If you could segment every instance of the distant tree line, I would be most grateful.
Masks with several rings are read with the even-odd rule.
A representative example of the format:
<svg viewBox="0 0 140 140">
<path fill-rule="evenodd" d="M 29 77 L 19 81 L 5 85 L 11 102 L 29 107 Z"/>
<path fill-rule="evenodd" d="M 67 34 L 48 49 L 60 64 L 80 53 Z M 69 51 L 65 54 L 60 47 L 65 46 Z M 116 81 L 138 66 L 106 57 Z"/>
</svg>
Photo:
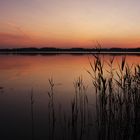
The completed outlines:
<svg viewBox="0 0 140 140">
<path fill-rule="evenodd" d="M 39 48 L 32 47 L 28 48 L 6 48 L 0 49 L 0 53 L 4 52 L 7 53 L 5 52 L 10 53 L 10 52 L 13 53 L 11 52 L 16 53 L 23 53 L 21 52 L 25 53 L 28 52 L 26 53 L 35 52 L 45 52 L 45 53 L 49 52 L 47 53 L 52 52 L 71 52 L 69 53 L 74 52 L 83 52 L 88 53 L 92 52 L 90 53 L 95 52 L 140 52 L 140 48 L 59 48 L 49 47 Z"/>
</svg>

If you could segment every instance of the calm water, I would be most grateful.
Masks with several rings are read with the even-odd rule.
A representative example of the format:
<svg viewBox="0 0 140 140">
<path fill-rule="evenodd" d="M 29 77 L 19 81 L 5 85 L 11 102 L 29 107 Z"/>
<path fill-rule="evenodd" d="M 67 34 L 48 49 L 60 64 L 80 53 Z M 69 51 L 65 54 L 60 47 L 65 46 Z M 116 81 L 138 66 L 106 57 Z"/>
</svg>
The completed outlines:
<svg viewBox="0 0 140 140">
<path fill-rule="evenodd" d="M 43 55 L 36 55 L 32 56 L 28 55 L 0 55 L 0 138 L 4 140 L 11 139 L 24 139 L 22 140 L 32 139 L 34 134 L 34 138 L 43 140 L 48 138 L 48 91 L 50 91 L 48 79 L 52 77 L 55 84 L 54 90 L 55 96 L 55 107 L 57 116 L 60 112 L 60 108 L 65 112 L 69 112 L 70 110 L 71 101 L 74 95 L 74 87 L 73 82 L 80 76 L 82 77 L 84 82 L 85 86 L 88 86 L 87 90 L 87 94 L 89 98 L 90 104 L 93 110 L 95 109 L 95 102 L 94 89 L 91 78 L 87 72 L 87 70 L 91 70 L 89 63 L 89 59 L 93 62 L 94 58 L 90 55 Z M 126 57 L 127 62 L 129 65 L 136 64 L 140 64 L 140 56 L 130 55 Z M 120 63 L 123 56 L 115 56 L 114 67 L 117 69 L 119 61 Z M 107 61 L 113 56 L 107 55 L 103 56 L 105 63 L 106 70 L 107 68 Z M 34 102 L 33 106 L 33 110 L 31 110 L 31 94 L 33 91 L 33 98 Z M 33 111 L 33 120 L 32 116 L 31 111 Z"/>
</svg>

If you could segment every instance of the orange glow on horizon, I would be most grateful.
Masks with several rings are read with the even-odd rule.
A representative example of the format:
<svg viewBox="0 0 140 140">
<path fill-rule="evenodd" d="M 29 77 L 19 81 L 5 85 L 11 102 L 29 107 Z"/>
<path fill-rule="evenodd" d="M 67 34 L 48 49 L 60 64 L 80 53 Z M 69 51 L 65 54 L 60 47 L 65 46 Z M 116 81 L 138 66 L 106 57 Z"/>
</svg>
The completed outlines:
<svg viewBox="0 0 140 140">
<path fill-rule="evenodd" d="M 17 47 L 23 46 L 22 47 L 59 47 L 83 47 L 87 48 L 90 47 L 95 47 L 97 40 L 100 44 L 101 42 L 102 47 L 117 47 L 128 48 L 139 47 L 140 42 L 140 38 L 138 37 L 117 38 L 112 37 L 104 38 L 98 38 L 95 40 L 89 37 L 89 39 L 87 36 L 71 37 L 72 38 L 65 37 L 61 37 L 57 38 L 53 37 L 48 38 L 42 37 L 38 37 L 38 34 L 33 33 L 35 34 L 32 35 L 30 34 L 29 36 L 23 35 L 14 34 L 4 33 L 0 33 L 0 46 L 12 46 L 10 45 Z"/>
</svg>

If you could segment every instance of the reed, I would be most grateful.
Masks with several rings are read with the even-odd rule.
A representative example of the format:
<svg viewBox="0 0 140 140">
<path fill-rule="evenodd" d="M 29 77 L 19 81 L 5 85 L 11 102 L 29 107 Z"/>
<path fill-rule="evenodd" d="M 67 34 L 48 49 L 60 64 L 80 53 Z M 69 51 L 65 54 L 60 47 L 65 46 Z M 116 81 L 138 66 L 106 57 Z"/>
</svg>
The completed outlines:
<svg viewBox="0 0 140 140">
<path fill-rule="evenodd" d="M 137 134 L 135 134 L 136 125 L 139 125 L 137 128 L 140 128 L 140 125 L 135 123 L 136 122 L 137 118 L 140 118 L 140 114 L 137 114 L 140 109 L 140 106 L 137 106 L 140 102 L 139 103 L 140 91 L 140 76 L 139 72 L 140 70 L 140 66 L 138 65 L 134 67 L 130 67 L 126 64 L 125 57 L 122 58 L 121 66 L 120 64 L 119 67 L 119 71 L 114 71 L 113 67 L 113 63 L 114 59 L 113 57 L 108 64 L 109 64 L 110 68 L 110 70 L 108 70 L 109 76 L 104 75 L 103 59 L 102 61 L 99 56 L 95 56 L 94 66 L 90 63 L 92 70 L 92 72 L 87 72 L 91 75 L 95 89 L 96 93 L 96 109 L 98 129 L 98 138 L 101 139 L 108 139 L 106 140 L 113 139 L 132 139 L 137 137 Z M 117 76 L 116 80 L 115 78 L 115 73 Z"/>
<path fill-rule="evenodd" d="M 118 69 L 114 69 L 114 63 L 115 57 L 112 57 L 107 63 L 110 68 L 106 70 L 104 65 L 105 63 L 104 59 L 99 55 L 94 55 L 94 60 L 92 63 L 89 59 L 90 68 L 91 66 L 91 71 L 87 71 L 92 79 L 92 82 L 95 90 L 96 104 L 96 124 L 92 115 L 92 112 L 94 115 L 94 109 L 91 109 L 89 99 L 87 92 L 87 86 L 85 86 L 84 82 L 82 77 L 78 77 L 73 83 L 75 91 L 70 106 L 71 110 L 70 114 L 62 111 L 62 106 L 60 105 L 59 113 L 59 117 L 56 114 L 55 108 L 54 103 L 55 105 L 54 96 L 54 87 L 55 85 L 53 79 L 49 79 L 50 92 L 48 92 L 49 102 L 48 106 L 49 108 L 49 117 L 50 135 L 49 139 L 78 140 L 90 140 L 94 138 L 100 140 L 119 140 L 117 139 L 124 140 L 138 140 L 140 137 L 140 121 L 139 123 L 140 115 L 140 65 L 133 66 L 129 66 L 126 62 L 126 57 L 122 57 L 122 61 L 118 64 Z M 59 125 L 62 126 L 62 130 L 59 138 L 55 135 L 56 129 L 55 125 L 58 118 L 60 118 Z M 91 132 L 95 131 L 95 126 L 97 133 L 97 137 L 93 134 Z"/>
<path fill-rule="evenodd" d="M 34 140 L 34 99 L 33 88 L 31 91 L 30 103 L 31 105 L 31 120 L 32 128 L 31 126 L 32 130 L 31 133 L 32 131 L 32 140 Z"/>
<path fill-rule="evenodd" d="M 74 140 L 81 139 L 82 139 L 84 134 L 86 130 L 86 128 L 88 116 L 87 107 L 88 109 L 88 98 L 86 92 L 87 88 L 88 87 L 84 85 L 82 77 L 79 77 L 76 81 L 75 79 L 74 85 L 75 91 L 75 95 L 71 103 L 71 111 L 72 109 L 71 117 L 72 135 Z"/>
<path fill-rule="evenodd" d="M 48 79 L 48 80 L 50 88 L 50 91 L 48 93 L 49 101 L 48 106 L 49 118 L 48 116 L 49 120 L 49 138 L 50 140 L 54 140 L 55 128 L 56 119 L 55 114 L 54 98 L 54 88 L 55 84 L 54 83 L 53 78 L 52 78 Z"/>
</svg>

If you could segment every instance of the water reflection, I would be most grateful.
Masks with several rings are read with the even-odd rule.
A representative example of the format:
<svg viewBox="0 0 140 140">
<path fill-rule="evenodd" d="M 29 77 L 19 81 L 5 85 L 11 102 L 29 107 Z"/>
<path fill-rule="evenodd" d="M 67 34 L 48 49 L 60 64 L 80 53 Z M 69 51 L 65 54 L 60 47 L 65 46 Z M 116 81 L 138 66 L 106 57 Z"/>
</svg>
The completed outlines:
<svg viewBox="0 0 140 140">
<path fill-rule="evenodd" d="M 0 92 L 5 94 L 0 94 L 0 117 L 1 123 L 0 127 L 2 139 L 8 139 L 12 138 L 17 139 L 48 139 L 46 138 L 55 139 L 93 139 L 93 137 L 96 139 L 103 139 L 105 135 L 106 131 L 105 126 L 100 126 L 98 130 L 105 133 L 99 134 L 103 136 L 98 138 L 98 135 L 95 124 L 89 122 L 96 122 L 96 117 L 95 113 L 96 109 L 95 94 L 95 90 L 93 86 L 91 78 L 87 72 L 87 70 L 91 70 L 89 63 L 89 58 L 92 63 L 96 59 L 91 55 L 61 55 L 43 56 L 39 55 L 33 56 L 25 55 L 27 56 L 19 55 L 0 55 Z M 79 76 L 82 77 L 84 86 L 87 87 L 86 94 L 88 97 L 88 109 L 84 108 L 85 113 L 86 111 L 86 116 L 82 115 L 84 114 L 83 110 L 79 110 L 81 115 L 77 114 L 77 110 L 75 104 L 76 101 L 74 84 Z M 54 103 L 50 99 L 47 92 L 50 92 L 50 85 L 47 80 L 52 76 L 54 80 Z M 127 65 L 138 64 L 139 62 L 139 56 L 132 56 L 130 55 L 126 57 Z M 110 55 L 105 55 L 101 57 L 104 59 L 104 64 L 106 69 L 105 73 L 107 76 L 108 62 L 112 56 Z M 113 65 L 116 70 L 120 61 L 121 63 L 122 56 L 115 56 Z M 85 96 L 76 97 L 84 101 L 87 107 Z M 81 89 L 77 88 L 77 92 L 84 94 L 82 86 Z M 82 124 L 74 121 L 77 117 L 80 117 L 80 123 L 82 120 Z M 71 119 L 73 120 L 73 125 L 70 127 Z M 78 127 L 82 128 L 78 132 L 74 129 L 80 128 Z M 49 130 L 49 124 L 54 127 Z M 73 110 L 73 116 L 69 116 Z M 55 109 L 55 115 L 53 110 L 53 109 Z M 55 137 L 53 137 L 54 133 L 55 131 Z M 82 108 L 84 106 L 80 105 Z M 51 116 L 49 120 L 49 115 Z M 50 133 L 52 134 L 50 137 Z"/>
</svg>

